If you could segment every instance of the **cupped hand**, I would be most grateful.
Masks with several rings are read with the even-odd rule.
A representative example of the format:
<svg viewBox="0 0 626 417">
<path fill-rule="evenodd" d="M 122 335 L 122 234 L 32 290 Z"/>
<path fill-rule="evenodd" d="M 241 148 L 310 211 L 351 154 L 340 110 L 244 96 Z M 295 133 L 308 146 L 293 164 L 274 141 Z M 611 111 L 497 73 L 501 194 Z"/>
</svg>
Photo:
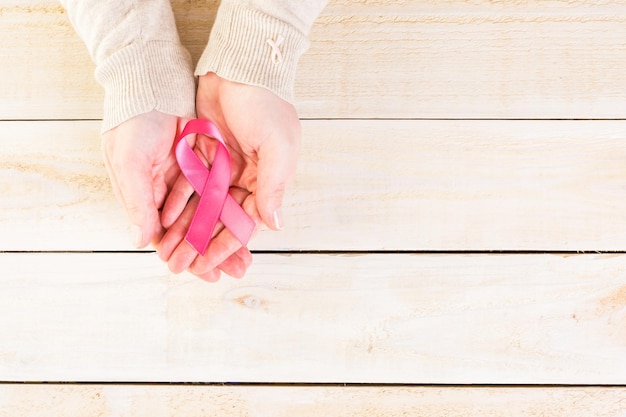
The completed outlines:
<svg viewBox="0 0 626 417">
<path fill-rule="evenodd" d="M 175 139 L 187 120 L 168 114 L 153 111 L 135 117 L 102 134 L 102 148 L 105 164 L 115 195 L 125 208 L 131 222 L 133 231 L 133 244 L 138 248 L 146 247 L 150 242 L 156 243 L 163 233 L 159 213 L 169 190 L 173 185 L 180 172 L 172 150 Z"/>
<path fill-rule="evenodd" d="M 292 105 L 265 88 L 228 81 L 212 73 L 200 77 L 196 101 L 196 109 L 199 117 L 210 120 L 217 125 L 230 152 L 232 164 L 231 195 L 238 201 L 249 216 L 259 225 L 263 224 L 276 231 L 283 227 L 281 208 L 285 188 L 295 173 L 301 138 L 300 122 L 295 109 Z M 203 279 L 213 281 L 219 279 L 221 270 L 232 276 L 241 277 L 251 262 L 251 255 L 232 234 L 220 224 L 216 229 L 206 253 L 198 255 L 184 239 L 197 203 L 192 187 L 180 174 L 164 204 L 161 221 L 164 227 L 168 229 L 158 245 L 158 252 L 173 272 L 180 272 L 186 269 Z M 198 136 L 195 143 L 196 154 L 208 164 L 212 160 L 216 147 L 215 141 Z"/>
</svg>

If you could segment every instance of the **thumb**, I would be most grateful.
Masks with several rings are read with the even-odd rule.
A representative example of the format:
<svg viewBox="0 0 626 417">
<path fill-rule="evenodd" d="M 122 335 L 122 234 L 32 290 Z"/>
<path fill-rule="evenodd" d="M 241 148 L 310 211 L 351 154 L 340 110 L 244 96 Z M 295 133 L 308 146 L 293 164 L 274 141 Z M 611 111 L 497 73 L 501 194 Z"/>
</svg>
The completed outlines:
<svg viewBox="0 0 626 417">
<path fill-rule="evenodd" d="M 133 163 L 125 164 L 124 168 L 116 175 L 122 200 L 132 226 L 131 227 L 131 235 L 132 241 L 135 247 L 140 248 L 147 246 L 158 232 L 160 228 L 159 216 L 154 197 L 154 192 L 150 166 L 138 165 L 136 161 Z"/>
<path fill-rule="evenodd" d="M 286 186 L 295 174 L 298 151 L 297 146 L 287 143 L 283 143 L 267 144 L 259 150 L 258 171 L 256 195 L 256 203 L 257 209 L 264 223 L 273 230 L 281 230 L 284 226 L 283 217 L 281 209 Z"/>
</svg>

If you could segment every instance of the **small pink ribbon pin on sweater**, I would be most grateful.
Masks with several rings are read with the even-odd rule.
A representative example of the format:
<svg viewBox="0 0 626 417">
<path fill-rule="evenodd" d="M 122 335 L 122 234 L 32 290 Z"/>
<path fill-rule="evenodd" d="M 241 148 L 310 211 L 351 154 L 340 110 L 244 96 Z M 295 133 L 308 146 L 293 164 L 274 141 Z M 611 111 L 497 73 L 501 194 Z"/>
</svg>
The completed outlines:
<svg viewBox="0 0 626 417">
<path fill-rule="evenodd" d="M 187 123 L 177 140 L 175 151 L 177 161 L 183 173 L 200 197 L 199 203 L 185 238 L 190 245 L 201 255 L 206 252 L 217 222 L 221 221 L 245 247 L 255 230 L 255 223 L 232 197 L 228 192 L 230 184 L 231 170 L 231 159 L 223 138 L 217 127 L 210 121 L 202 119 L 193 119 Z M 195 153 L 185 138 L 191 134 L 203 134 L 220 142 L 210 169 L 205 166 Z"/>
</svg>

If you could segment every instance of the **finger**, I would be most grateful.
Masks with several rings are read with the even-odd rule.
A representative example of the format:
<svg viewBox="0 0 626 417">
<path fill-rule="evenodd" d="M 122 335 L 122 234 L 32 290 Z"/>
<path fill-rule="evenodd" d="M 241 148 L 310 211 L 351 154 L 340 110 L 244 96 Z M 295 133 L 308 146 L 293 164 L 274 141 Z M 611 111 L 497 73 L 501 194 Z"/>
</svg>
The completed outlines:
<svg viewBox="0 0 626 417">
<path fill-rule="evenodd" d="M 219 281 L 221 274 L 220 270 L 219 269 L 215 269 L 201 275 L 198 275 L 199 278 L 205 281 L 213 283 Z"/>
<path fill-rule="evenodd" d="M 180 169 L 174 155 L 170 155 L 159 171 L 153 172 L 155 180 L 155 204 L 162 209 L 169 194 L 181 173 Z"/>
<path fill-rule="evenodd" d="M 242 247 L 230 256 L 223 262 L 218 267 L 220 270 L 231 277 L 240 279 L 244 277 L 247 269 L 250 265 L 252 260 L 252 257 L 248 249 L 244 247 Z"/>
<path fill-rule="evenodd" d="M 195 194 L 185 208 L 182 214 L 170 228 L 166 232 L 157 249 L 160 258 L 167 263 L 170 270 L 175 273 L 179 273 L 189 268 L 194 260 L 198 257 L 200 257 L 196 251 L 185 239 L 199 202 L 199 197 Z M 218 222 L 214 229 L 212 239 L 219 235 L 224 228 L 222 223 Z M 207 268 L 202 271 L 194 274 L 197 275 L 207 272 L 210 268 Z M 209 247 L 213 244 L 213 240 Z"/>
<path fill-rule="evenodd" d="M 161 246 L 158 251 L 161 259 L 168 262 L 168 266 L 171 271 L 175 273 L 179 273 L 189 268 L 194 275 L 200 276 L 208 272 L 214 268 L 236 250 L 236 249 L 227 254 L 214 250 L 210 250 L 220 233 L 224 228 L 222 223 L 218 222 L 215 227 L 213 237 L 205 256 L 214 256 L 215 253 L 220 253 L 219 258 L 216 259 L 217 263 L 198 271 L 194 271 L 192 265 L 197 259 L 202 258 L 196 251 L 185 239 L 189 226 L 191 223 L 199 201 L 198 197 L 194 196 L 180 217 L 168 231 L 162 241 Z"/>
<path fill-rule="evenodd" d="M 189 201 L 181 214 L 170 228 L 169 228 L 160 241 L 157 250 L 160 259 L 165 262 L 169 262 L 175 251 L 184 239 L 195 212 L 198 205 L 199 199 L 195 194 Z"/>
<path fill-rule="evenodd" d="M 235 253 L 238 255 L 238 256 L 242 261 L 244 265 L 246 270 L 250 267 L 253 261 L 253 256 L 249 249 L 247 247 L 243 247 Z"/>
<path fill-rule="evenodd" d="M 161 223 L 164 228 L 169 229 L 183 212 L 189 201 L 194 191 L 193 187 L 187 180 L 183 174 L 181 173 L 176 180 L 164 204 L 161 216 Z"/>
<path fill-rule="evenodd" d="M 228 229 L 223 229 L 216 237 L 212 239 L 207 251 L 203 256 L 198 256 L 190 266 L 190 271 L 195 275 L 199 276 L 207 272 L 216 268 L 243 246 Z"/>
<path fill-rule="evenodd" d="M 117 178 L 124 204 L 126 210 L 131 222 L 136 229 L 136 235 L 134 241 L 136 247 L 141 248 L 147 246 L 160 229 L 160 224 L 158 212 L 154 197 L 153 182 L 150 164 L 129 164 L 118 166 L 118 173 Z"/>
<path fill-rule="evenodd" d="M 197 252 L 195 250 L 187 241 L 183 240 L 175 249 L 170 258 L 168 262 L 168 267 L 170 271 L 176 274 L 180 273 L 190 268 L 190 267 L 194 261 L 198 256 Z"/>
<path fill-rule="evenodd" d="M 116 198 L 122 205 L 125 209 L 126 205 L 114 171 L 112 167 L 107 154 L 103 149 L 103 157 L 105 166 L 112 188 L 114 194 Z M 133 225 L 131 228 L 131 237 L 133 245 L 137 247 L 142 247 L 143 233 L 140 227 Z M 154 244 L 158 242 L 163 233 L 163 229 L 159 229 L 152 238 L 152 243 Z"/>
<path fill-rule="evenodd" d="M 246 214 L 252 219 L 255 224 L 255 229 L 253 233 L 252 238 L 258 233 L 258 231 L 263 224 L 263 221 L 260 216 L 259 212 L 257 208 L 256 197 L 254 194 L 249 194 L 241 205 Z"/>
<path fill-rule="evenodd" d="M 151 244 L 157 251 L 161 244 L 163 237 L 164 237 L 167 230 L 163 228 L 160 228 L 159 232 L 154 235 Z"/>
<path fill-rule="evenodd" d="M 103 141 L 103 153 L 106 167 L 112 182 L 113 189 L 117 197 L 122 203 L 133 226 L 133 244 L 138 248 L 142 248 L 149 244 L 153 238 L 160 230 L 160 225 L 158 211 L 154 198 L 153 180 L 151 170 L 151 164 L 145 160 L 127 161 L 112 160 L 109 155 L 108 141 Z"/>
<path fill-rule="evenodd" d="M 241 243 L 228 231 L 224 229 L 224 225 L 219 221 L 215 227 L 211 241 L 207 250 L 203 256 L 199 256 L 195 250 L 184 238 L 191 223 L 199 202 L 199 197 L 194 194 L 181 215 L 167 232 L 161 241 L 158 251 L 160 258 L 168 263 L 170 270 L 176 274 L 188 268 L 195 275 L 201 277 L 216 268 L 241 247 Z M 251 195 L 245 190 L 231 187 L 230 194 L 238 203 Z M 236 267 L 233 271 L 236 275 L 241 267 Z"/>
<path fill-rule="evenodd" d="M 107 153 L 105 150 L 105 143 L 103 140 L 102 145 L 102 153 L 106 171 L 110 180 L 111 185 L 115 196 L 118 201 L 123 204 L 123 200 L 118 183 Z"/>
<path fill-rule="evenodd" d="M 251 265 L 253 261 L 253 257 L 250 251 L 247 247 L 242 246 L 222 262 L 216 269 L 219 269 L 223 272 L 231 277 L 239 279 L 244 277 L 248 269 Z M 227 253 L 230 250 L 226 249 Z"/>
<path fill-rule="evenodd" d="M 251 261 L 251 254 L 247 257 L 245 253 L 241 253 L 243 248 L 240 249 L 240 250 L 234 253 L 223 262 L 219 267 L 200 274 L 194 273 L 193 270 L 190 270 L 191 273 L 208 282 L 215 282 L 219 280 L 221 276 L 221 271 L 234 278 L 242 278 L 245 274 L 245 272 L 249 264 L 246 267 L 246 262 L 249 258 Z"/>
<path fill-rule="evenodd" d="M 284 226 L 281 207 L 286 186 L 295 174 L 298 151 L 297 141 L 286 140 L 280 141 L 266 142 L 262 148 L 258 151 L 258 177 L 256 193 L 256 205 L 261 218 L 266 225 L 274 230 L 281 230 Z"/>
</svg>

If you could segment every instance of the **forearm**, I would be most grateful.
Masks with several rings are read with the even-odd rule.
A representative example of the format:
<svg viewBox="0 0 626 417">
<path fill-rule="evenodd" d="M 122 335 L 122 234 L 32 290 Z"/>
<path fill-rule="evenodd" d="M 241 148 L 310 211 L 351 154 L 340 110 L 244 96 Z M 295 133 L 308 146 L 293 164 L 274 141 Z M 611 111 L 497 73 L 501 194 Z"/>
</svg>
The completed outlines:
<svg viewBox="0 0 626 417">
<path fill-rule="evenodd" d="M 195 82 L 189 54 L 180 43 L 171 7 L 168 0 L 135 1 L 125 0 L 110 1 L 96 0 L 61 0 L 79 36 L 83 39 L 92 58 L 96 64 L 96 78 L 105 90 L 103 130 L 108 130 L 133 117 L 154 110 L 183 117 L 194 117 Z"/>
<path fill-rule="evenodd" d="M 312 24 L 326 4 L 328 0 L 222 0 L 208 44 L 196 68 L 196 75 L 203 75 L 209 72 L 213 72 L 226 79 L 242 83 L 264 87 L 272 91 L 285 100 L 293 102 L 293 87 L 297 64 L 300 57 L 309 47 L 308 37 Z"/>
</svg>

